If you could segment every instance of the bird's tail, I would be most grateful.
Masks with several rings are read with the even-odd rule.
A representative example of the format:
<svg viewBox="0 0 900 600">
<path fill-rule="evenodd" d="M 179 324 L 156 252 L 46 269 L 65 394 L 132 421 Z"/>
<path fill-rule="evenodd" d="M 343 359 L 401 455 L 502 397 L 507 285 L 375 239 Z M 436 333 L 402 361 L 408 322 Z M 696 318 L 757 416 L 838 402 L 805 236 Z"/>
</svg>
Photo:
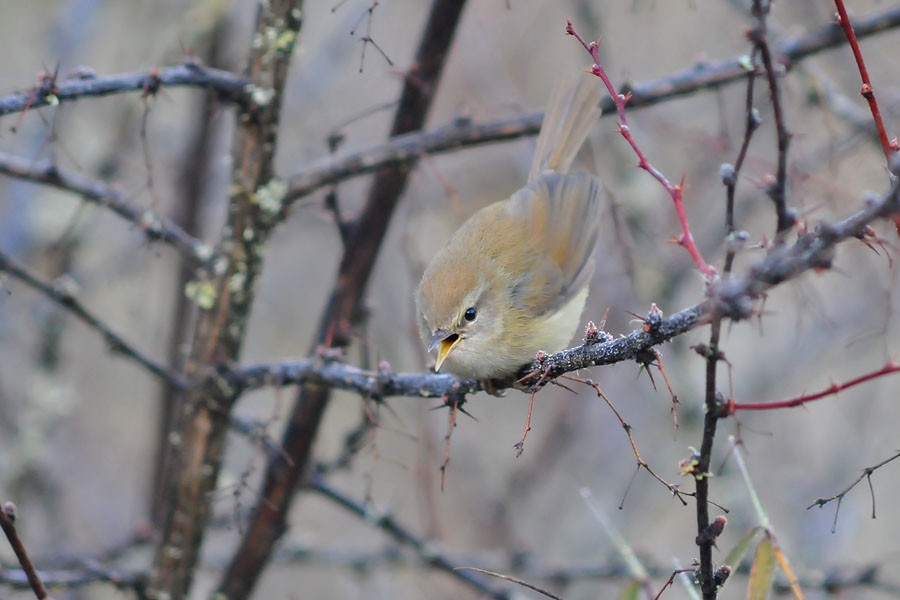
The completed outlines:
<svg viewBox="0 0 900 600">
<path fill-rule="evenodd" d="M 554 91 L 546 111 L 536 144 L 535 152 L 529 176 L 529 182 L 545 171 L 550 170 L 562 173 L 568 172 L 574 159 L 588 135 L 591 126 L 599 117 L 601 113 L 599 105 L 601 94 L 600 85 L 596 78 L 584 73 L 579 73 L 577 78 L 567 78 Z"/>
</svg>

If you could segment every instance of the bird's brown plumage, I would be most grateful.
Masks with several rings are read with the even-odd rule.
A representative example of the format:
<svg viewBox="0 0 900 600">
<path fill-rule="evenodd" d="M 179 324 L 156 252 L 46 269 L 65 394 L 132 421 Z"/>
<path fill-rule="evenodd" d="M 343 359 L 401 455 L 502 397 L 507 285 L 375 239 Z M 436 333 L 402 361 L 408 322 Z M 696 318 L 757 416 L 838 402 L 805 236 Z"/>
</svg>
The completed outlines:
<svg viewBox="0 0 900 600">
<path fill-rule="evenodd" d="M 442 361 L 448 371 L 480 379 L 507 377 L 532 359 L 538 350 L 555 351 L 565 346 L 577 327 L 593 268 L 593 254 L 597 243 L 600 207 L 600 182 L 590 174 L 566 174 L 586 136 L 590 124 L 599 116 L 599 92 L 595 82 L 581 82 L 561 88 L 553 97 L 539 137 L 528 184 L 507 199 L 490 205 L 473 214 L 449 239 L 425 271 L 416 294 L 421 330 L 427 344 L 439 346 L 439 367 Z M 469 320 L 466 310 L 475 309 L 476 318 Z"/>
</svg>

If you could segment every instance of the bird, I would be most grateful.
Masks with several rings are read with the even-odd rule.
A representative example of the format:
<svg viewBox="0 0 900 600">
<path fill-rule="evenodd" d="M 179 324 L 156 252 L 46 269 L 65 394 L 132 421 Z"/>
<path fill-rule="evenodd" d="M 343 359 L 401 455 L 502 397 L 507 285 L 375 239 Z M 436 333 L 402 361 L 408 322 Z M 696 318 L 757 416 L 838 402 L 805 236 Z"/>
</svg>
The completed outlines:
<svg viewBox="0 0 900 600">
<path fill-rule="evenodd" d="M 578 78 L 566 79 L 553 91 L 535 146 L 535 152 L 526 185 L 507 198 L 475 211 L 449 238 L 428 264 L 415 292 L 417 319 L 423 342 L 429 353 L 437 349 L 435 369 L 486 382 L 511 379 L 541 351 L 551 353 L 564 349 L 579 326 L 595 264 L 594 256 L 599 236 L 602 184 L 593 174 L 568 172 L 592 125 L 600 116 L 600 88 L 595 78 L 581 74 Z"/>
</svg>

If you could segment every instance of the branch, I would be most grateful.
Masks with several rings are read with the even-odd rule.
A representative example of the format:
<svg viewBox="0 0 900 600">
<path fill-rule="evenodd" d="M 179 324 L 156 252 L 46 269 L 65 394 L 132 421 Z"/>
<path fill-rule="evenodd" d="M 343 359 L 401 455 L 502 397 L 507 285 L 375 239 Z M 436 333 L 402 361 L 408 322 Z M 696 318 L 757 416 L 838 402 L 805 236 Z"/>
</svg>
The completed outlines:
<svg viewBox="0 0 900 600">
<path fill-rule="evenodd" d="M 199 373 L 219 363 L 234 361 L 239 356 L 251 311 L 269 233 L 282 217 L 283 186 L 273 177 L 273 161 L 277 148 L 283 91 L 302 18 L 302 0 L 272 0 L 257 3 L 257 18 L 248 56 L 248 75 L 258 93 L 253 94 L 254 107 L 239 116 L 232 148 L 232 169 L 226 223 L 222 233 L 224 253 L 220 272 L 199 274 L 210 278 L 192 282 L 199 293 L 195 296 L 199 310 L 186 369 Z M 183 598 L 189 595 L 222 463 L 232 404 L 238 399 L 230 390 L 193 388 L 176 412 L 178 420 L 168 448 L 171 468 L 159 489 L 165 505 L 161 507 L 160 535 L 156 548 L 148 595 L 155 597 Z M 236 599 L 241 596 L 230 593 L 226 596 Z"/>
<path fill-rule="evenodd" d="M 4 272 L 25 284 L 77 317 L 88 326 L 101 334 L 112 353 L 123 355 L 132 360 L 156 377 L 181 391 L 187 389 L 189 384 L 182 376 L 170 370 L 138 350 L 118 334 L 114 332 L 97 316 L 84 307 L 75 297 L 72 291 L 63 286 L 58 286 L 46 282 L 4 253 L 0 251 L 0 272 Z"/>
<path fill-rule="evenodd" d="M 838 23 L 842 29 L 852 50 L 862 80 L 861 95 L 867 100 L 885 157 L 890 167 L 892 157 L 900 148 L 896 140 L 890 141 L 875 95 L 874 90 L 858 41 L 857 37 L 846 10 L 843 0 L 834 0 L 838 13 Z"/>
<path fill-rule="evenodd" d="M 410 397 L 458 399 L 483 389 L 480 382 L 445 373 L 392 373 L 388 371 L 366 371 L 334 361 L 297 360 L 247 365 L 233 370 L 223 370 L 214 376 L 223 378 L 227 384 L 245 392 L 272 385 L 279 386 L 314 384 L 356 392 L 362 396 L 380 398 L 401 396 Z M 563 374 L 592 366 L 608 365 L 634 359 L 641 359 L 648 350 L 689 330 L 700 323 L 704 305 L 698 304 L 666 318 L 657 310 L 651 312 L 642 328 L 616 340 L 604 332 L 597 332 L 581 345 L 544 357 L 523 369 L 522 373 L 526 376 L 521 382 L 537 389 Z M 511 386 L 513 382 L 504 382 L 500 388 Z"/>
<path fill-rule="evenodd" d="M 570 19 L 566 25 L 566 33 L 574 37 L 590 55 L 593 61 L 591 72 L 602 80 L 610 97 L 614 102 L 619 121 L 618 126 L 619 132 L 628 143 L 638 158 L 638 166 L 647 172 L 662 185 L 671 198 L 683 233 L 677 242 L 688 251 L 701 273 L 709 279 L 713 278 L 716 274 L 715 268 L 707 264 L 697 248 L 690 230 L 684 206 L 682 185 L 673 185 L 664 174 L 652 165 L 647 157 L 638 145 L 631 132 L 625 109 L 630 96 L 617 92 L 600 61 L 599 54 L 599 42 L 595 41 L 588 43 L 575 29 Z"/>
<path fill-rule="evenodd" d="M 80 195 L 89 202 L 108 209 L 141 230 L 149 242 L 161 241 L 170 245 L 196 264 L 206 264 L 213 256 L 211 248 L 199 240 L 190 235 L 175 223 L 163 217 L 157 216 L 152 210 L 139 208 L 128 202 L 121 192 L 108 185 L 91 179 L 75 172 L 61 169 L 49 161 L 31 161 L 0 152 L 0 173 L 22 180 L 43 184 Z"/>
<path fill-rule="evenodd" d="M 757 27 L 750 32 L 748 36 L 761 59 L 765 76 L 768 83 L 770 99 L 773 111 L 776 131 L 777 165 L 774 181 L 767 188 L 766 192 L 775 205 L 777 223 L 776 228 L 776 240 L 780 243 L 787 232 L 795 225 L 796 217 L 787 207 L 787 157 L 791 136 L 787 130 L 776 69 L 767 36 L 767 20 L 771 6 L 771 0 L 753 0 L 751 12 L 758 22 Z"/>
<path fill-rule="evenodd" d="M 836 500 L 837 502 L 832 530 L 833 534 L 836 530 L 836 526 L 839 513 L 842 502 L 845 496 L 860 483 L 863 479 L 867 480 L 872 500 L 872 519 L 876 519 L 876 511 L 874 490 L 871 479 L 873 473 L 880 468 L 900 457 L 900 451 L 895 454 L 873 466 L 865 468 L 858 478 L 842 491 L 832 497 L 817 499 L 814 503 L 807 507 L 808 510 L 814 507 L 822 508 L 827 504 Z"/>
<path fill-rule="evenodd" d="M 49 598 L 43 583 L 28 555 L 27 551 L 16 530 L 14 523 L 16 516 L 16 506 L 11 502 L 6 502 L 0 509 L 0 525 L 10 544 L 27 578 L 29 585 L 39 600 L 45 600 Z"/>
<path fill-rule="evenodd" d="M 69 590 L 84 587 L 92 584 L 105 583 L 120 590 L 130 590 L 135 592 L 138 598 L 142 598 L 142 592 L 146 582 L 147 574 L 142 572 L 127 572 L 114 568 L 108 568 L 97 565 L 91 565 L 83 568 L 69 569 L 40 570 L 38 573 L 46 587 Z M 0 569 L 0 583 L 14 589 L 24 589 L 30 587 L 28 580 L 17 570 L 8 570 Z"/>
<path fill-rule="evenodd" d="M 730 400 L 726 408 L 731 415 L 740 410 L 748 411 L 761 410 L 773 410 L 801 406 L 814 401 L 838 394 L 842 391 L 884 376 L 900 372 L 900 364 L 890 360 L 884 367 L 876 371 L 864 374 L 843 383 L 832 383 L 828 388 L 812 394 L 804 394 L 795 398 L 782 401 L 762 403 L 736 403 Z"/>
<path fill-rule="evenodd" d="M 205 88 L 215 93 L 220 101 L 235 104 L 243 110 L 249 110 L 254 104 L 253 97 L 261 91 L 246 79 L 227 71 L 210 68 L 196 62 L 186 62 L 181 65 L 160 69 L 98 77 L 89 72 L 76 74 L 73 78 L 57 81 L 54 75 L 43 74 L 40 84 L 25 92 L 0 97 L 0 116 L 26 111 L 30 109 L 56 105 L 86 97 L 97 97 L 139 91 L 145 94 L 151 94 L 163 87 L 196 87 Z"/>
<path fill-rule="evenodd" d="M 467 119 L 459 119 L 432 131 L 396 135 L 385 143 L 367 148 L 344 151 L 316 161 L 289 179 L 286 202 L 293 202 L 323 187 L 388 167 L 397 167 L 414 163 L 424 154 L 435 155 L 473 146 L 516 139 L 538 133 L 543 117 L 542 111 L 475 124 Z M 744 79 L 747 75 L 746 56 L 733 58 L 694 66 L 660 79 L 623 86 L 622 92 L 629 94 L 628 108 L 633 111 L 704 90 L 716 89 L 730 83 Z M 784 67 L 788 71 L 798 62 L 807 57 L 841 45 L 845 40 L 838 24 L 831 23 L 783 44 L 777 51 Z M 900 27 L 900 7 L 892 7 L 859 20 L 855 25 L 856 37 L 862 38 Z M 612 98 L 605 97 L 601 103 L 604 116 L 617 113 Z"/>
<path fill-rule="evenodd" d="M 462 565 L 453 561 L 428 541 L 420 538 L 403 526 L 391 514 L 374 514 L 370 507 L 360 503 L 332 487 L 320 477 L 314 476 L 308 480 L 306 487 L 356 515 L 388 535 L 399 544 L 411 547 L 427 565 L 450 575 L 466 584 L 483 596 L 499 599 L 506 599 L 512 596 L 506 591 L 495 588 L 487 583 L 484 578 L 478 577 L 466 570 L 461 569 Z"/>
<path fill-rule="evenodd" d="M 900 184 L 895 183 L 889 192 L 880 198 L 868 198 L 864 209 L 837 223 L 820 223 L 814 230 L 803 233 L 793 245 L 776 248 L 761 262 L 751 268 L 748 276 L 742 279 L 719 282 L 707 303 L 711 311 L 734 320 L 748 319 L 753 313 L 753 301 L 763 296 L 768 289 L 794 278 L 809 270 L 829 269 L 832 265 L 837 244 L 849 238 L 866 239 L 870 233 L 868 226 L 877 219 L 888 218 L 900 213 Z"/>
</svg>

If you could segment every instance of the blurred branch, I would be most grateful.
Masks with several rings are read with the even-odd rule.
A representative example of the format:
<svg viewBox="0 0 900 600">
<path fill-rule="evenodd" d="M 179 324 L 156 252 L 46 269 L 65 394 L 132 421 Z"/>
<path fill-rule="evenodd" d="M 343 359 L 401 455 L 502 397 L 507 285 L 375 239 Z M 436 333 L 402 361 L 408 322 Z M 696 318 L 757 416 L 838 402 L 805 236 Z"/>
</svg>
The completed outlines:
<svg viewBox="0 0 900 600">
<path fill-rule="evenodd" d="M 206 264 L 212 257 L 212 250 L 204 243 L 190 235 L 176 224 L 155 214 L 152 210 L 140 208 L 128 202 L 121 192 L 106 184 L 89 178 L 75 172 L 61 169 L 51 162 L 46 160 L 31 161 L 0 152 L 0 174 L 23 180 L 46 185 L 77 194 L 89 202 L 108 209 L 141 230 L 148 241 L 161 241 L 171 245 L 183 255 L 197 264 Z"/>
<path fill-rule="evenodd" d="M 191 98 L 194 128 L 183 150 L 177 177 L 176 201 L 172 205 L 171 219 L 191 235 L 202 236 L 204 229 L 204 201 L 213 185 L 214 176 L 210 167 L 218 153 L 215 140 L 217 131 L 222 128 L 221 108 L 213 94 L 199 94 Z M 196 313 L 193 300 L 186 292 L 195 270 L 190 264 L 181 263 L 177 269 L 177 278 L 170 321 L 172 325 L 167 343 L 167 363 L 172 369 L 183 372 L 188 355 L 188 346 Z M 154 466 L 151 482 L 154 490 L 151 512 L 154 522 L 160 517 L 164 502 L 160 495 L 163 490 L 158 487 L 165 479 L 168 442 L 172 426 L 178 421 L 176 411 L 183 391 L 164 385 L 160 390 L 160 408 Z M 228 24 L 229 2 L 215 4 L 216 9 L 207 25 L 194 32 L 195 38 L 192 44 L 205 63 L 217 67 L 225 62 L 226 49 L 231 45 Z"/>
<path fill-rule="evenodd" d="M 253 98 L 260 90 L 245 78 L 227 71 L 210 68 L 196 62 L 186 62 L 177 66 L 132 73 L 127 73 L 98 77 L 89 71 L 75 74 L 72 78 L 59 80 L 53 75 L 43 74 L 40 84 L 25 92 L 0 97 L 0 116 L 46 106 L 51 106 L 87 97 L 97 97 L 139 91 L 150 95 L 160 88 L 171 87 L 197 87 L 207 89 L 215 93 L 220 101 L 235 104 L 242 110 L 249 110 L 254 104 Z"/>
<path fill-rule="evenodd" d="M 111 352 L 127 357 L 161 380 L 178 389 L 184 390 L 188 388 L 188 383 L 181 375 L 171 371 L 161 364 L 139 351 L 118 334 L 114 332 L 97 316 L 84 307 L 76 298 L 72 290 L 63 285 L 56 285 L 46 282 L 4 253 L 0 252 L 0 272 L 4 272 L 25 284 L 76 316 L 87 325 L 101 334 L 108 346 Z"/>
<path fill-rule="evenodd" d="M 463 565 L 452 560 L 439 549 L 424 539 L 417 536 L 399 523 L 390 513 L 375 514 L 371 508 L 336 490 L 320 477 L 314 476 L 306 482 L 306 488 L 316 492 L 371 524 L 389 536 L 399 544 L 411 547 L 422 561 L 432 568 L 439 570 L 463 582 L 484 596 L 497 599 L 506 599 L 512 597 L 507 591 L 498 589 L 488 584 L 485 578 L 479 577 L 468 571 L 459 569 Z"/>
<path fill-rule="evenodd" d="M 754 46 L 754 52 L 759 55 L 769 90 L 769 96 L 774 118 L 776 133 L 777 167 L 774 181 L 766 186 L 766 193 L 774 203 L 777 220 L 775 238 L 777 243 L 783 243 L 783 238 L 796 223 L 796 214 L 788 208 L 787 187 L 787 157 L 792 135 L 787 131 L 779 84 L 779 74 L 775 68 L 773 55 L 768 38 L 768 19 L 772 3 L 768 0 L 753 0 L 751 12 L 758 23 L 747 35 Z"/>
<path fill-rule="evenodd" d="M 306 471 L 320 422 L 330 398 L 329 387 L 306 383 L 300 389 L 282 439 L 283 452 L 271 456 L 264 477 L 261 493 L 246 532 L 219 586 L 219 592 L 230 599 L 239 600 L 248 597 L 270 556 L 274 545 L 287 526 L 287 515 L 298 486 Z M 319 321 L 319 329 L 314 346 L 323 345 L 338 347 L 348 344 L 352 323 L 358 319 L 365 290 L 394 210 L 406 187 L 410 169 L 399 167 L 381 169 L 373 179 L 366 203 L 355 226 L 347 237 L 335 284 L 326 307 Z M 438 87 L 443 69 L 465 2 L 461 0 L 433 0 L 411 69 L 407 72 L 390 135 L 395 136 L 420 129 L 423 125 Z"/>
<path fill-rule="evenodd" d="M 395 167 L 415 163 L 422 154 L 439 154 L 471 146 L 510 140 L 537 134 L 543 118 L 543 111 L 480 123 L 474 123 L 467 119 L 458 119 L 433 131 L 396 135 L 386 142 L 369 148 L 344 151 L 312 163 L 290 178 L 286 201 L 292 202 L 325 186 L 387 167 Z M 623 86 L 621 93 L 631 93 L 627 109 L 632 110 L 653 105 L 706 89 L 714 89 L 747 77 L 746 57 L 741 57 L 701 64 L 660 79 Z M 807 57 L 841 45 L 844 41 L 842 30 L 837 24 L 831 23 L 785 43 L 778 48 L 774 54 L 787 71 L 799 61 Z M 854 25 L 857 37 L 862 38 L 900 27 L 900 7 L 892 7 L 858 20 Z M 604 116 L 617 113 L 613 99 L 605 97 L 601 103 Z"/>
<path fill-rule="evenodd" d="M 132 573 L 123 571 L 116 568 L 109 568 L 98 565 L 90 565 L 81 568 L 50 570 L 43 570 L 37 571 L 47 587 L 59 589 L 75 589 L 97 583 L 107 583 L 119 590 L 132 590 L 138 598 L 144 598 L 143 589 L 146 583 L 146 573 L 140 572 Z M 26 577 L 20 570 L 12 570 L 0 569 L 0 584 L 13 589 L 25 589 L 30 587 Z"/>
<path fill-rule="evenodd" d="M 43 583 L 28 554 L 23 542 L 19 536 L 14 523 L 16 518 L 16 505 L 11 502 L 5 502 L 0 509 L 0 525 L 13 550 L 31 589 L 39 600 L 45 600 L 49 598 Z"/>
<path fill-rule="evenodd" d="M 226 223 L 222 231 L 222 268 L 214 273 L 199 273 L 200 280 L 191 281 L 199 311 L 186 368 L 188 373 L 200 373 L 211 367 L 238 359 L 255 295 L 268 236 L 282 214 L 283 187 L 273 177 L 273 161 L 277 148 L 283 90 L 302 21 L 302 0 L 270 0 L 257 3 L 257 19 L 248 55 L 247 70 L 256 93 L 252 93 L 253 105 L 239 115 L 232 150 L 232 178 L 229 193 Z M 165 478 L 160 485 L 160 535 L 156 548 L 148 594 L 155 597 L 183 598 L 189 595 L 223 458 L 226 434 L 230 425 L 230 410 L 237 397 L 231 390 L 193 388 L 175 411 L 179 419 L 169 439 Z"/>
<path fill-rule="evenodd" d="M 478 565 L 497 572 L 526 574 L 531 580 L 551 583 L 562 588 L 575 584 L 596 581 L 620 581 L 632 578 L 629 568 L 619 560 L 604 562 L 573 561 L 566 564 L 548 564 L 534 560 L 528 550 L 498 552 L 489 550 L 478 554 L 459 557 L 441 556 L 448 565 Z M 426 543 L 424 557 L 419 551 L 412 555 L 401 549 L 402 540 L 392 537 L 396 543 L 377 550 L 337 549 L 323 548 L 317 545 L 291 543 L 278 547 L 272 560 L 283 565 L 306 565 L 351 570 L 355 573 L 380 572 L 390 568 L 406 569 L 417 567 L 428 560 L 435 547 Z M 116 566 L 103 566 L 99 561 L 89 560 L 87 565 L 79 567 L 41 569 L 37 571 L 46 588 L 75 589 L 92 584 L 103 583 L 120 590 L 132 590 L 138 598 L 143 598 L 147 574 L 141 571 L 128 571 Z M 819 570 L 799 579 L 802 588 L 839 597 L 855 589 L 879 591 L 895 595 L 900 594 L 900 585 L 886 581 L 880 575 L 887 564 L 868 564 L 850 568 L 846 566 Z M 27 577 L 20 568 L 0 568 L 0 585 L 15 590 L 31 589 Z M 362 519 L 371 519 L 372 511 L 363 504 L 332 489 L 337 498 L 322 493 L 323 498 L 336 502 Z M 671 573 L 671 569 L 642 556 L 642 564 L 651 578 L 662 578 Z M 777 593 L 790 593 L 788 582 L 774 581 L 773 590 Z M 749 575 L 749 568 L 744 564 L 736 568 L 733 577 Z M 392 515 L 384 515 L 388 523 L 395 521 Z M 214 557 L 209 563 L 213 566 L 220 564 Z M 230 521 L 222 527 L 232 527 L 234 522 Z M 422 541 L 413 535 L 412 540 Z"/>
</svg>

